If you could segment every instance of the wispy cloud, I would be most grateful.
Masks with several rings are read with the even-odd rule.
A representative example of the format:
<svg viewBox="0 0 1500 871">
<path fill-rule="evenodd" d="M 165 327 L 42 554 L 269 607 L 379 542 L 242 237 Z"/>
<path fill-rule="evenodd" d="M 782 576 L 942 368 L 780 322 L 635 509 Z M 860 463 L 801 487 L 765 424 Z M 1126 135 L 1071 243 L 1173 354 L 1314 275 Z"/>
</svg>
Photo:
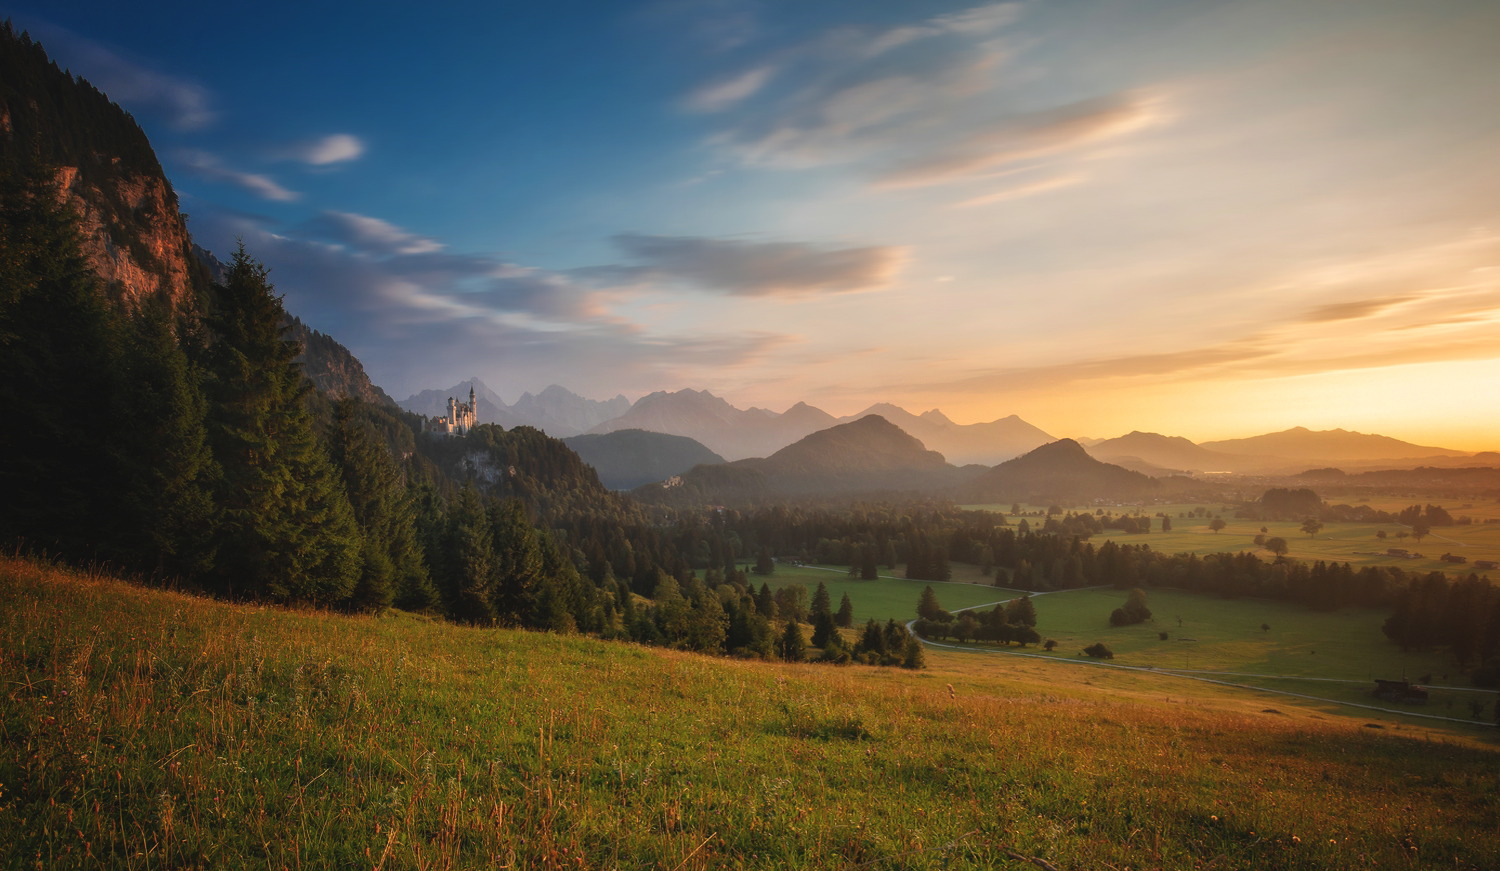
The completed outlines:
<svg viewBox="0 0 1500 871">
<path fill-rule="evenodd" d="M 1006 86 L 1013 49 L 1007 29 L 1023 15 L 1023 5 L 1000 2 L 885 29 L 835 28 L 801 44 L 770 52 L 758 62 L 705 84 L 684 99 L 688 109 L 724 113 L 726 125 L 710 137 L 710 144 L 748 165 L 787 168 L 845 165 L 858 167 L 881 187 L 913 187 L 981 177 L 1016 162 L 1071 153 L 1138 131 L 1168 118 L 1161 96 L 1135 93 L 1110 94 L 1026 110 Z"/>
<path fill-rule="evenodd" d="M 195 210 L 195 235 L 224 244 L 238 235 L 253 254 L 272 266 L 278 291 L 286 295 L 288 309 L 321 329 L 336 327 L 338 338 L 362 358 L 378 383 L 397 393 L 414 391 L 476 372 L 522 384 L 560 381 L 581 390 L 648 390 L 667 384 L 701 383 L 708 373 L 737 370 L 756 365 L 797 339 L 786 334 L 750 329 L 672 331 L 619 316 L 606 305 L 612 293 L 577 275 L 516 264 L 489 255 L 457 254 L 442 250 L 402 251 L 424 237 L 376 219 L 339 213 L 296 228 L 271 229 L 249 215 Z"/>
<path fill-rule="evenodd" d="M 1153 123 L 1162 117 L 1158 100 L 1132 95 L 1111 95 L 1025 115 L 1002 118 L 915 159 L 893 167 L 882 174 L 878 182 L 891 187 L 917 186 L 949 182 L 987 173 L 1017 161 L 1044 156 L 1133 132 Z"/>
<path fill-rule="evenodd" d="M 195 82 L 151 69 L 143 64 L 127 59 L 112 49 L 60 27 L 39 22 L 28 29 L 45 44 L 50 55 L 64 68 L 87 79 L 116 102 L 137 111 L 144 110 L 163 114 L 173 126 L 183 130 L 201 129 L 212 123 L 217 113 L 211 108 L 211 96 L 208 90 Z"/>
<path fill-rule="evenodd" d="M 284 159 L 296 160 L 312 166 L 326 166 L 355 160 L 364 154 L 366 147 L 362 140 L 350 134 L 333 134 L 314 140 L 294 144 L 279 151 L 278 156 Z"/>
<path fill-rule="evenodd" d="M 638 267 L 605 267 L 616 274 L 642 280 L 662 280 L 740 296 L 767 296 L 866 291 L 888 286 L 908 257 L 905 249 L 894 246 L 875 246 L 826 250 L 791 242 L 748 242 L 707 238 L 620 234 L 614 240 L 629 257 L 644 264 Z"/>
<path fill-rule="evenodd" d="M 435 239 L 411 233 L 381 219 L 358 214 L 331 210 L 324 212 L 308 225 L 312 231 L 326 236 L 365 252 L 383 255 L 433 253 L 445 247 Z"/>
<path fill-rule="evenodd" d="M 750 69 L 728 79 L 711 83 L 688 95 L 684 102 L 688 109 L 699 112 L 714 112 L 726 109 L 758 92 L 770 79 L 776 71 L 772 66 L 767 65 Z"/>
<path fill-rule="evenodd" d="M 301 194 L 284 187 L 267 175 L 244 172 L 225 166 L 217 156 L 201 150 L 185 149 L 177 153 L 178 157 L 192 174 L 207 180 L 229 183 L 273 201 L 287 202 L 299 199 Z"/>
<path fill-rule="evenodd" d="M 955 207 L 972 207 L 1027 197 L 1077 185 L 1086 181 L 1087 177 L 1079 174 L 1074 174 L 1045 179 L 1004 189 L 955 203 Z"/>
<path fill-rule="evenodd" d="M 1308 323 L 1325 323 L 1368 318 L 1413 301 L 1418 297 L 1408 295 L 1373 299 L 1334 303 L 1320 306 L 1307 313 L 1303 320 Z"/>
</svg>

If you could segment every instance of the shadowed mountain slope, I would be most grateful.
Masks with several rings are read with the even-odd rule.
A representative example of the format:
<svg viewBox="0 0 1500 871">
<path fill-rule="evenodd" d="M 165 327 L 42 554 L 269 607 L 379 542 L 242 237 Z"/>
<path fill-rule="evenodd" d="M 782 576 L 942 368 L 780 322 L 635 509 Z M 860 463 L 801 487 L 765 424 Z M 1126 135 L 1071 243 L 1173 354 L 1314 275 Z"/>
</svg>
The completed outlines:
<svg viewBox="0 0 1500 871">
<path fill-rule="evenodd" d="M 630 489 L 685 473 L 699 464 L 723 464 L 725 459 L 694 440 L 686 437 L 631 429 L 602 434 L 582 434 L 561 440 L 584 461 L 595 469 L 602 484 L 611 489 Z"/>
<path fill-rule="evenodd" d="M 1100 461 L 1090 456 L 1081 445 L 1070 439 L 1063 439 L 1040 447 L 1023 456 L 1005 462 L 979 476 L 970 487 L 978 498 L 990 501 L 1026 500 L 1032 501 L 1131 500 L 1151 495 L 1163 487 L 1160 482 L 1143 474 Z"/>
</svg>

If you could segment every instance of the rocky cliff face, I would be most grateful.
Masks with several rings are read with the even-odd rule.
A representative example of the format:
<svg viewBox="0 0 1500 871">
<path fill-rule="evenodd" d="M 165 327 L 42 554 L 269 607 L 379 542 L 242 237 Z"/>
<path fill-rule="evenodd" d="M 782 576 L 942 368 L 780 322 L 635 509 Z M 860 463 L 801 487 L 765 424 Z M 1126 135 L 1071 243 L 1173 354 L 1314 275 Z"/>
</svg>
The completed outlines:
<svg viewBox="0 0 1500 871">
<path fill-rule="evenodd" d="M 372 383 L 359 360 L 346 348 L 331 337 L 308 327 L 294 316 L 287 324 L 288 328 L 285 338 L 299 343 L 303 350 L 296 359 L 308 379 L 320 390 L 335 399 L 354 397 L 374 404 L 396 407 L 396 402 L 380 388 Z"/>
<path fill-rule="evenodd" d="M 176 311 L 192 310 L 196 299 L 191 276 L 191 240 L 169 183 L 162 176 L 124 175 L 102 180 L 98 186 L 86 183 L 78 167 L 66 166 L 56 169 L 55 176 L 59 203 L 70 207 L 80 216 L 81 247 L 112 299 L 133 310 L 145 300 L 158 295 L 168 300 Z M 131 226 L 126 226 L 118 213 L 122 207 L 129 212 Z"/>
<path fill-rule="evenodd" d="M 83 79 L 74 77 L 49 60 L 43 47 L 5 22 L 0 23 L 0 179 L 10 188 L 45 195 L 49 188 L 80 217 L 83 254 L 90 260 L 110 299 L 130 311 L 150 297 L 165 297 L 179 313 L 196 310 L 198 293 L 207 287 L 206 279 L 191 256 L 191 243 L 175 195 L 143 130 L 128 113 Z"/>
</svg>

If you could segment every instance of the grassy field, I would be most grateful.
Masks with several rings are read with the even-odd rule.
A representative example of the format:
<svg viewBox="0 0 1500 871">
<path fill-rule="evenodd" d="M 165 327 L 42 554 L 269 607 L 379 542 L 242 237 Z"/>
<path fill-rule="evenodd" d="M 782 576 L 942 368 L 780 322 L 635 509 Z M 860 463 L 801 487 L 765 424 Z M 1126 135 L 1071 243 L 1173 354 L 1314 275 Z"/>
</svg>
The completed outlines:
<svg viewBox="0 0 1500 871">
<path fill-rule="evenodd" d="M 1500 560 L 1500 523 L 1482 524 L 1483 519 L 1500 516 L 1500 505 L 1469 499 L 1448 506 L 1455 517 L 1465 513 L 1476 519 L 1474 524 L 1437 528 L 1419 544 L 1411 538 L 1397 539 L 1396 534 L 1410 530 L 1397 524 L 1355 524 L 1329 523 L 1313 537 L 1301 531 L 1301 522 L 1237 520 L 1223 505 L 1193 504 L 1147 506 L 1140 511 L 1153 519 L 1153 533 L 1131 535 L 1112 529 L 1090 539 L 1096 546 L 1106 540 L 1150 545 L 1155 550 L 1171 554 L 1184 553 L 1255 552 L 1268 561 L 1275 556 L 1255 545 L 1253 539 L 1265 526 L 1268 537 L 1283 537 L 1289 544 L 1288 556 L 1298 560 L 1347 562 L 1356 569 L 1367 565 L 1392 566 L 1415 572 L 1443 571 L 1450 574 L 1469 574 L 1473 566 L 1442 562 L 1441 555 L 1448 552 L 1466 557 L 1471 562 L 1481 559 Z M 1415 499 L 1367 503 L 1381 510 L 1394 512 L 1422 501 Z M 1402 548 L 1425 555 L 1423 559 L 1398 559 L 1385 555 L 1389 548 Z M 1013 525 L 1021 518 L 1009 517 L 1010 505 L 969 505 L 964 508 L 1003 511 Z M 1153 516 L 1158 512 L 1170 514 L 1173 530 L 1160 533 L 1161 518 Z M 1220 533 L 1212 531 L 1208 524 L 1216 514 L 1228 524 Z M 1209 516 L 1178 517 L 1199 508 L 1208 509 Z M 1021 506 L 1024 512 L 1045 511 L 1045 506 Z M 1035 527 L 1045 519 L 1033 516 L 1025 518 Z M 1382 530 L 1388 537 L 1382 541 L 1375 535 Z M 1134 509 L 1114 508 L 1116 514 Z M 1335 494 L 1329 501 L 1342 502 Z"/>
<path fill-rule="evenodd" d="M 550 868 L 1023 868 L 1035 856 L 1059 868 L 1494 868 L 1500 810 L 1500 757 L 1484 731 L 1388 723 L 1380 730 L 1291 700 L 1272 709 L 1220 687 L 1175 687 L 1167 677 L 1005 657 L 931 653 L 927 671 L 738 662 L 563 636 L 448 626 L 409 615 L 357 618 L 217 603 L 7 560 L 0 567 L 0 853 L 5 867 Z"/>
<path fill-rule="evenodd" d="M 902 567 L 893 572 L 880 568 L 882 577 L 870 582 L 848 578 L 847 567 L 794 566 L 778 562 L 775 573 L 768 576 L 750 575 L 748 580 L 759 588 L 760 583 L 768 583 L 773 590 L 795 583 L 806 586 L 810 597 L 820 581 L 826 585 L 835 609 L 846 592 L 851 597 L 856 623 L 862 623 L 871 618 L 879 620 L 896 619 L 903 622 L 916 617 L 916 607 L 923 589 L 931 584 L 945 608 L 954 612 L 1012 598 L 1021 592 L 978 583 L 959 581 L 939 584 L 928 581 L 913 581 L 899 577 Z M 972 575 L 975 580 L 989 581 L 980 576 L 978 567 L 962 566 L 965 576 Z"/>
</svg>

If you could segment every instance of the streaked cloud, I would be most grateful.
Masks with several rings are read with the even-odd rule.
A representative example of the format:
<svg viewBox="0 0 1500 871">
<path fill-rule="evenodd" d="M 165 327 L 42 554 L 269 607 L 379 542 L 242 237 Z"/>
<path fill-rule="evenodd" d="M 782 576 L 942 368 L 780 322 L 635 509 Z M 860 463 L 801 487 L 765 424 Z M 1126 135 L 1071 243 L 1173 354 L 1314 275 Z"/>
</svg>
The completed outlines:
<svg viewBox="0 0 1500 871">
<path fill-rule="evenodd" d="M 735 295 L 752 297 L 866 291 L 888 286 L 908 257 L 905 249 L 893 245 L 837 249 L 820 249 L 805 244 L 788 242 L 749 242 L 705 238 L 620 234 L 613 239 L 629 257 L 645 265 L 632 268 L 635 278 L 665 280 Z"/>
<path fill-rule="evenodd" d="M 476 372 L 495 383 L 539 384 L 558 380 L 583 391 L 648 391 L 664 384 L 695 385 L 709 373 L 733 371 L 764 364 L 768 356 L 799 341 L 794 335 L 758 329 L 697 329 L 676 332 L 619 316 L 608 307 L 609 294 L 572 274 L 516 264 L 489 255 L 453 254 L 439 249 L 402 254 L 403 240 L 424 238 L 387 223 L 344 214 L 297 228 L 275 227 L 243 213 L 218 212 L 205 205 L 194 213 L 194 236 L 222 246 L 240 236 L 252 254 L 272 266 L 277 290 L 285 295 L 287 308 L 318 329 L 331 329 L 364 362 L 375 381 L 398 395 L 452 381 L 452 371 Z M 329 236 L 338 228 L 365 245 L 309 239 L 308 233 Z"/>
<path fill-rule="evenodd" d="M 1074 174 L 1044 179 L 1029 183 L 1002 189 L 955 203 L 955 207 L 972 207 L 1023 198 L 1081 184 L 1087 180 L 1086 175 Z"/>
<path fill-rule="evenodd" d="M 178 157 L 189 171 L 197 177 L 212 181 L 229 183 L 269 200 L 281 202 L 289 202 L 299 199 L 301 194 L 284 187 L 269 176 L 241 171 L 226 166 L 217 156 L 205 151 L 193 149 L 185 149 L 177 153 Z"/>
<path fill-rule="evenodd" d="M 1375 299 L 1333 303 L 1321 306 L 1310 311 L 1303 319 L 1308 323 L 1323 323 L 1361 319 L 1383 313 L 1391 309 L 1413 301 L 1417 297 L 1411 296 L 1398 296 Z"/>
<path fill-rule="evenodd" d="M 381 219 L 357 214 L 330 210 L 323 213 L 309 225 L 314 231 L 365 252 L 384 255 L 399 254 L 424 254 L 441 250 L 444 246 L 435 239 L 411 233 Z"/>
<path fill-rule="evenodd" d="M 989 173 L 1016 161 L 1040 157 L 1134 132 L 1163 118 L 1159 100 L 1124 94 L 1092 99 L 1029 114 L 999 119 L 925 155 L 890 168 L 879 177 L 879 184 L 892 187 L 918 186 L 950 182 Z"/>
<path fill-rule="evenodd" d="M 725 80 L 709 84 L 689 95 L 684 102 L 690 110 L 700 112 L 714 112 L 723 110 L 751 96 L 760 90 L 774 74 L 774 68 L 768 65 L 753 68 Z"/>
<path fill-rule="evenodd" d="M 326 166 L 355 160 L 364 154 L 366 147 L 362 140 L 350 134 L 333 134 L 318 139 L 295 144 L 280 151 L 282 158 L 299 161 L 312 166 Z"/>
</svg>

